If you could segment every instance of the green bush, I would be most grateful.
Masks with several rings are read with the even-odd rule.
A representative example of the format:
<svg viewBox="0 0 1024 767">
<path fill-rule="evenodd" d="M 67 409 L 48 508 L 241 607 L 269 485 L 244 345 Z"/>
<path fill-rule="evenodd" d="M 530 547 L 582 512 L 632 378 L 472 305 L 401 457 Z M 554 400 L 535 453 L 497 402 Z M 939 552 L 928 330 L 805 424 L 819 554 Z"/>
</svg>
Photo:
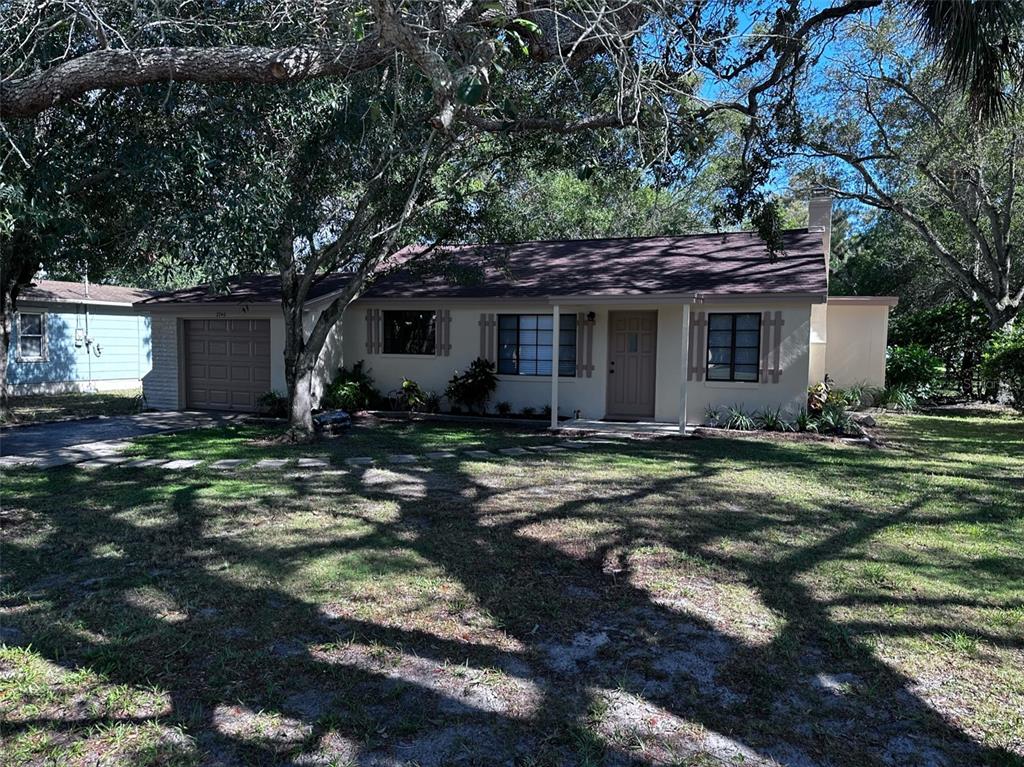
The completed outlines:
<svg viewBox="0 0 1024 767">
<path fill-rule="evenodd" d="M 766 407 L 755 415 L 755 422 L 758 428 L 767 431 L 775 431 L 784 432 L 793 431 L 793 427 L 785 418 L 779 408 L 774 409 Z"/>
<path fill-rule="evenodd" d="M 263 416 L 274 418 L 283 418 L 288 416 L 289 404 L 288 397 L 276 391 L 269 391 L 259 396 L 256 403 L 258 413 Z"/>
<path fill-rule="evenodd" d="M 727 429 L 733 430 L 750 431 L 755 429 L 756 425 L 754 419 L 738 406 L 734 405 L 728 408 L 725 421 L 723 425 Z"/>
<path fill-rule="evenodd" d="M 799 432 L 817 432 L 818 428 L 816 420 L 807 410 L 802 408 L 796 415 L 793 426 Z"/>
<path fill-rule="evenodd" d="M 917 409 L 917 398 L 904 388 L 898 387 L 888 387 L 879 394 L 876 401 L 877 406 L 886 409 L 904 411 L 911 411 Z"/>
<path fill-rule="evenodd" d="M 465 407 L 470 411 L 485 412 L 487 403 L 497 386 L 497 377 L 494 363 L 482 358 L 476 358 L 464 373 L 454 375 L 450 380 L 445 392 L 446 396 L 453 405 L 459 407 Z"/>
<path fill-rule="evenodd" d="M 417 382 L 404 377 L 400 388 L 392 392 L 389 398 L 393 407 L 398 410 L 419 411 L 426 409 L 428 395 Z"/>
<path fill-rule="evenodd" d="M 337 377 L 326 390 L 321 400 L 321 406 L 326 409 L 343 409 L 349 412 L 353 412 L 378 406 L 384 399 L 375 386 L 373 379 L 364 367 L 364 361 L 360 360 L 354 364 L 351 370 L 341 368 Z"/>
<path fill-rule="evenodd" d="M 838 404 L 832 403 L 825 406 L 816 420 L 817 430 L 822 433 L 845 434 L 855 431 L 853 420 L 844 407 Z"/>
<path fill-rule="evenodd" d="M 928 397 L 939 384 L 942 376 L 942 361 L 920 344 L 911 344 L 903 347 L 891 346 L 887 349 L 886 372 L 886 386 L 904 389 L 917 398 Z"/>
<path fill-rule="evenodd" d="M 828 393 L 827 402 L 843 405 L 850 410 L 860 410 L 864 408 L 874 406 L 877 402 L 881 392 L 876 388 L 871 386 L 864 382 L 858 382 L 845 389 L 833 389 Z"/>
<path fill-rule="evenodd" d="M 1009 395 L 1010 403 L 1016 410 L 1024 412 L 1024 324 L 1019 324 L 994 336 L 987 346 L 983 355 L 982 368 L 985 376 L 1005 388 Z"/>
</svg>

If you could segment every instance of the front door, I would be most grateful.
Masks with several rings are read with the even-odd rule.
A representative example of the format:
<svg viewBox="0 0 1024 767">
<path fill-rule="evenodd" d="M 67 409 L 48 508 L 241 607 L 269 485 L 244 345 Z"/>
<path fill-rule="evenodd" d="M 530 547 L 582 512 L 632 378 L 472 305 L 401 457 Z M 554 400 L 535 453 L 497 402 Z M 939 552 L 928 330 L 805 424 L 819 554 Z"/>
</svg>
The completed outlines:
<svg viewBox="0 0 1024 767">
<path fill-rule="evenodd" d="M 610 319 L 607 418 L 641 419 L 653 417 L 655 405 L 657 311 L 616 311 L 609 314 Z"/>
</svg>

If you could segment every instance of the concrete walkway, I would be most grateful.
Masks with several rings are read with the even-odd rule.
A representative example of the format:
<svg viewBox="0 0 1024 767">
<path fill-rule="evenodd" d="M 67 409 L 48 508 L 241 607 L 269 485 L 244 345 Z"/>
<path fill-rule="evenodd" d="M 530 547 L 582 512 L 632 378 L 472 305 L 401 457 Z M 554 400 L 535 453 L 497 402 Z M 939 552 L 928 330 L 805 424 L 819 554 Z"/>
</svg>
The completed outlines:
<svg viewBox="0 0 1024 767">
<path fill-rule="evenodd" d="M 124 416 L 104 417 L 31 425 L 0 429 L 0 467 L 19 465 L 30 465 L 42 468 L 111 456 L 124 449 L 128 444 L 125 440 L 142 435 L 181 431 L 202 427 L 218 425 L 239 419 L 240 415 L 174 411 Z"/>
</svg>

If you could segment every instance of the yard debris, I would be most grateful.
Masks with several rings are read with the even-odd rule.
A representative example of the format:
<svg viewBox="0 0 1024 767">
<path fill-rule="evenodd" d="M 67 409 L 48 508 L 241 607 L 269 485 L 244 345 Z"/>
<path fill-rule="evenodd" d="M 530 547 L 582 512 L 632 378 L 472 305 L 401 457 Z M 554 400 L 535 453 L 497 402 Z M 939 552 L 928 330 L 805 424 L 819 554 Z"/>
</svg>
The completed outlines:
<svg viewBox="0 0 1024 767">
<path fill-rule="evenodd" d="M 326 435 L 337 435 L 350 427 L 352 422 L 349 413 L 343 410 L 332 410 L 319 413 L 313 416 L 314 429 L 319 432 Z"/>
</svg>

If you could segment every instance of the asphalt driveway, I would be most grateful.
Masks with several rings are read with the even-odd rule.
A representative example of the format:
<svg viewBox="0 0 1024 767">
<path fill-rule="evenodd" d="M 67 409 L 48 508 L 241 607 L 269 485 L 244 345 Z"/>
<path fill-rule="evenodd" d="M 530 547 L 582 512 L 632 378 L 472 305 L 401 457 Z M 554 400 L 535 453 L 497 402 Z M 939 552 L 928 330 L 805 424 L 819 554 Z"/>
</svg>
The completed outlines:
<svg viewBox="0 0 1024 767">
<path fill-rule="evenodd" d="M 126 416 L 102 417 L 0 429 L 0 456 L 26 456 L 42 454 L 81 444 L 121 440 L 153 433 L 183 430 L 211 425 L 238 417 L 232 414 L 223 414 L 173 411 L 148 413 Z"/>
</svg>

